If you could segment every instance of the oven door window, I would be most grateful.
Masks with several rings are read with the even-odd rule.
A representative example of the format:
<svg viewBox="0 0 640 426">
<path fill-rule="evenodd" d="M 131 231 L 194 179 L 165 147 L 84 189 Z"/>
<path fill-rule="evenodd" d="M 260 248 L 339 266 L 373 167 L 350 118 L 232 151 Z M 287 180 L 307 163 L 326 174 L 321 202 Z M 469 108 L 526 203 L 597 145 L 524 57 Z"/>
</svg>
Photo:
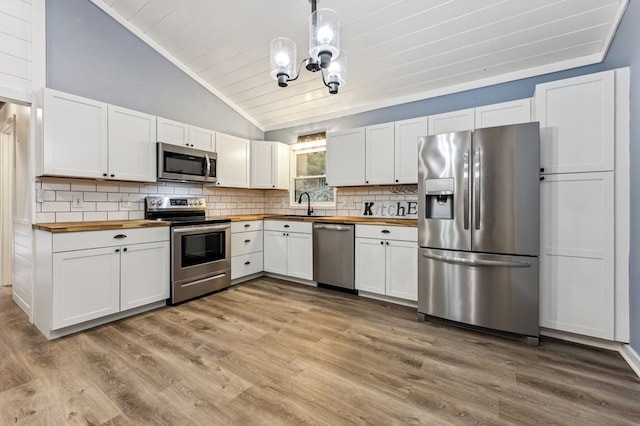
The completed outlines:
<svg viewBox="0 0 640 426">
<path fill-rule="evenodd" d="M 206 172 L 205 167 L 206 167 L 206 163 L 204 159 L 200 157 L 172 152 L 164 152 L 164 162 L 163 160 L 164 168 L 164 172 L 173 173 L 196 176 L 205 176 Z"/>
<path fill-rule="evenodd" d="M 225 249 L 225 232 L 213 232 L 211 233 L 202 233 L 190 235 L 185 235 L 181 236 L 182 244 L 181 265 L 183 268 L 193 266 L 224 260 L 226 256 Z"/>
</svg>

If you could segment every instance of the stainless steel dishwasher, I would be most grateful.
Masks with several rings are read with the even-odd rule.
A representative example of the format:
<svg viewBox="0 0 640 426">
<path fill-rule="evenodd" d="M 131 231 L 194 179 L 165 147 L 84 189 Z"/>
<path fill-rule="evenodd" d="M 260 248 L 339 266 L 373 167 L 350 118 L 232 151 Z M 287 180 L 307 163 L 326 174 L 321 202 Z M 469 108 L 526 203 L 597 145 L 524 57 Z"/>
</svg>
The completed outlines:
<svg viewBox="0 0 640 426">
<path fill-rule="evenodd" d="M 355 291 L 354 259 L 355 255 L 355 225 L 349 224 L 321 223 L 313 223 L 313 279 L 319 284 L 323 284 Z"/>
</svg>

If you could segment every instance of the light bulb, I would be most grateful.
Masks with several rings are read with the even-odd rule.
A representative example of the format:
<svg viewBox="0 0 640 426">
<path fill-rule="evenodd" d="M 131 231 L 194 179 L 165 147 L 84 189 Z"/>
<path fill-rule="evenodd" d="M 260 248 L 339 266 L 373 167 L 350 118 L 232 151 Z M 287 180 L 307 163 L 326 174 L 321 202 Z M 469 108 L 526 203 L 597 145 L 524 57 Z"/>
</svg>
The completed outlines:
<svg viewBox="0 0 640 426">
<path fill-rule="evenodd" d="M 319 44 L 329 44 L 333 38 L 334 37 L 334 33 L 331 27 L 327 25 L 326 25 L 319 28 L 318 27 L 317 33 L 317 37 Z"/>
<path fill-rule="evenodd" d="M 280 51 L 276 55 L 275 60 L 279 67 L 286 67 L 290 64 L 290 60 L 289 55 L 285 52 Z"/>
</svg>

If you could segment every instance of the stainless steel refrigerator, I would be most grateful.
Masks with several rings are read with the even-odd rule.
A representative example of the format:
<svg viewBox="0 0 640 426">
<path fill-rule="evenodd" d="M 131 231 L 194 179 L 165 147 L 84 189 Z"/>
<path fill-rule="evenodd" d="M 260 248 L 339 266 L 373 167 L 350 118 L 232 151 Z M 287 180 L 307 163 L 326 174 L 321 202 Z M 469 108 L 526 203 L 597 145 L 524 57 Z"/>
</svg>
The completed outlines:
<svg viewBox="0 0 640 426">
<path fill-rule="evenodd" d="M 539 334 L 539 278 L 538 265 L 539 243 L 539 122 L 442 134 L 419 138 L 419 210 L 418 311 L 421 317 L 428 315 L 494 330 L 528 336 L 535 345 Z"/>
</svg>

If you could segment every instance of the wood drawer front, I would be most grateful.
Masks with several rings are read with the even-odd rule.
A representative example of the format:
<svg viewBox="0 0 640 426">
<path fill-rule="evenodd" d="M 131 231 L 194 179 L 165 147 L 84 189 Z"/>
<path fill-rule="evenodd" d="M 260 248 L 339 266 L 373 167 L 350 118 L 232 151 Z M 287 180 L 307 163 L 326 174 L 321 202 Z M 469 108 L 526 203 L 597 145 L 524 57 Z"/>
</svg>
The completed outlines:
<svg viewBox="0 0 640 426">
<path fill-rule="evenodd" d="M 370 225 L 356 225 L 356 237 L 369 238 L 411 241 L 417 242 L 418 227 L 392 226 Z"/>
<path fill-rule="evenodd" d="M 263 228 L 263 220 L 254 220 L 252 221 L 245 221 L 231 222 L 231 232 L 233 233 L 253 231 L 262 230 Z"/>
<path fill-rule="evenodd" d="M 258 273 L 263 271 L 263 253 L 261 252 L 232 257 L 231 264 L 231 279 L 234 279 L 253 274 Z"/>
<path fill-rule="evenodd" d="M 261 252 L 263 251 L 263 231 L 253 231 L 251 232 L 246 232 L 234 234 L 231 235 L 231 248 L 232 256 L 246 255 L 250 253 Z"/>
<path fill-rule="evenodd" d="M 121 246 L 133 244 L 154 242 L 159 241 L 168 241 L 170 236 L 170 227 L 137 228 L 95 231 L 88 231 L 61 233 L 55 233 L 52 237 L 52 252 L 58 252 L 105 247 Z M 122 235 L 126 237 L 115 238 Z"/>
<path fill-rule="evenodd" d="M 265 220 L 264 227 L 265 230 L 274 231 L 304 233 L 312 234 L 312 222 L 293 221 L 281 220 Z"/>
</svg>

